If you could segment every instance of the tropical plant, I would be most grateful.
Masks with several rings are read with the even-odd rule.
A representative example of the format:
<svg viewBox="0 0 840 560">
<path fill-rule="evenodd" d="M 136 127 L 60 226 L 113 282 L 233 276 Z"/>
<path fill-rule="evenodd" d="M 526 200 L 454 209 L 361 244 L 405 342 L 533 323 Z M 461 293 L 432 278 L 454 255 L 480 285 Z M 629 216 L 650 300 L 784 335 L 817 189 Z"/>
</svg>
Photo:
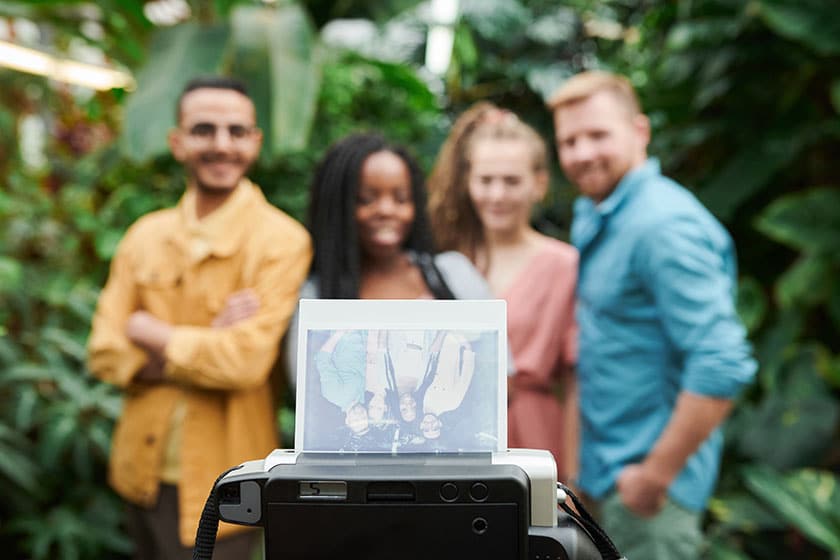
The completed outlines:
<svg viewBox="0 0 840 560">
<path fill-rule="evenodd" d="M 198 67 L 204 71 L 230 71 L 229 63 L 246 76 L 260 105 L 272 118 L 262 124 L 269 130 L 283 130 L 268 147 L 253 174 L 272 201 L 300 218 L 304 210 L 309 171 L 328 144 L 358 126 L 378 127 L 380 116 L 391 119 L 393 136 L 412 145 L 427 142 L 429 123 L 437 119 L 436 99 L 410 69 L 322 46 L 312 23 L 300 31 L 321 54 L 316 66 L 318 82 L 305 91 L 285 79 L 300 73 L 313 75 L 292 52 L 278 58 L 268 35 L 298 37 L 275 27 L 309 20 L 299 3 L 286 3 L 276 9 L 219 1 L 210 12 L 194 3 L 195 19 L 159 31 L 143 18 L 142 2 L 100 3 L 101 11 L 86 5 L 47 1 L 38 3 L 1 3 L 0 15 L 35 19 L 54 39 L 57 52 L 75 40 L 91 41 L 81 30 L 94 20 L 105 34 L 95 41 L 125 66 L 137 69 L 142 88 L 135 94 L 115 91 L 86 96 L 36 77 L 4 72 L 0 76 L 0 129 L 5 147 L 19 146 L 21 123 L 33 115 L 47 124 L 46 163 L 32 167 L 17 150 L 0 150 L 4 188 L 0 193 L 0 490 L 5 498 L 0 507 L 0 545 L 8 558 L 124 558 L 132 548 L 121 527 L 122 504 L 107 487 L 105 473 L 113 424 L 120 412 L 120 396 L 114 388 L 91 379 L 85 372 L 85 344 L 96 299 L 107 272 L 107 263 L 126 228 L 143 213 L 174 204 L 183 189 L 183 174 L 172 158 L 158 149 L 174 117 L 174 100 L 183 82 L 154 82 L 156 76 L 184 72 L 184 45 L 222 34 L 225 57 Z M 256 61 L 274 65 L 283 86 L 272 90 L 259 80 L 260 67 L 246 67 Z M 306 107 L 281 105 L 282 116 L 268 106 L 289 97 L 295 86 Z M 148 146 L 159 150 L 135 151 L 130 148 Z M 288 408 L 279 416 L 290 419 Z M 145 142 L 134 135 L 146 133 Z"/>
<path fill-rule="evenodd" d="M 678 2 L 607 0 L 573 0 L 562 5 L 537 1 L 497 0 L 466 3 L 457 31 L 453 64 L 447 77 L 449 103 L 458 110 L 480 98 L 489 98 L 523 115 L 551 138 L 550 122 L 540 103 L 565 76 L 584 68 L 608 68 L 630 76 L 655 127 L 651 152 L 661 159 L 667 172 L 689 186 L 730 229 L 738 247 L 741 277 L 739 310 L 749 329 L 761 367 L 756 383 L 747 391 L 726 427 L 727 446 L 721 481 L 707 520 L 710 558 L 826 557 L 837 550 L 836 488 L 840 469 L 840 404 L 838 327 L 840 216 L 836 155 L 840 149 L 840 14 L 831 0 L 699 0 Z M 555 193 L 541 217 L 540 226 L 551 233 L 568 229 L 570 189 L 561 181 L 554 181 Z M 819 480 L 819 500 L 809 493 L 816 485 Z"/>
<path fill-rule="evenodd" d="M 111 426 L 119 411 L 119 394 L 84 374 L 84 347 L 92 311 L 113 250 L 128 225 L 141 214 L 175 203 L 183 187 L 183 176 L 162 142 L 174 119 L 174 99 L 189 76 L 210 72 L 238 73 L 249 82 L 268 141 L 253 175 L 271 201 L 300 219 L 304 214 L 311 168 L 330 142 L 357 128 L 376 128 L 413 147 L 428 170 L 450 119 L 474 101 L 487 98 L 515 111 L 550 139 L 554 136 L 542 101 L 563 78 L 583 68 L 604 67 L 626 73 L 636 85 L 654 125 L 653 151 L 668 173 L 690 187 L 727 224 L 738 246 L 741 277 L 739 307 L 761 365 L 756 383 L 747 390 L 726 427 L 727 444 L 719 487 L 707 517 L 708 557 L 719 559 L 825 558 L 839 553 L 838 482 L 840 467 L 840 345 L 835 334 L 840 328 L 840 216 L 836 156 L 840 149 L 840 18 L 833 0 L 570 0 L 562 5 L 544 0 L 462 0 L 451 67 L 434 89 L 414 71 L 420 49 L 397 61 L 331 46 L 323 31 L 337 17 L 364 17 L 384 24 L 395 14 L 412 28 L 425 29 L 424 16 L 412 0 L 338 2 L 285 0 L 273 6 L 242 0 L 189 1 L 192 16 L 172 27 L 158 28 L 146 19 L 143 0 L 0 2 L 0 16 L 38 21 L 57 53 L 79 42 L 101 48 L 113 62 L 136 72 L 138 92 L 113 91 L 86 97 L 37 77 L 0 72 L 0 331 L 0 542 L 5 558 L 123 558 L 130 547 L 120 528 L 120 503 L 104 484 Z M 540 229 L 562 238 L 568 230 L 572 189 L 555 173 L 551 195 L 536 220 Z M 21 122 L 32 114 L 42 118 L 49 130 L 45 165 L 32 167 L 19 153 Z M 288 405 L 278 415 L 287 436 L 293 414 Z"/>
</svg>

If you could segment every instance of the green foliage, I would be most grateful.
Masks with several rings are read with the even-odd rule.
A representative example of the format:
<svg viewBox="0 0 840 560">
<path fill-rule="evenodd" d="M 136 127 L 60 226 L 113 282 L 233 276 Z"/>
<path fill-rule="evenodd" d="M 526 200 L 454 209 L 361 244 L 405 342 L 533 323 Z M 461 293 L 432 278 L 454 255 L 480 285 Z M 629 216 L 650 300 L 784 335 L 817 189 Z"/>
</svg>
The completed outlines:
<svg viewBox="0 0 840 560">
<path fill-rule="evenodd" d="M 197 76 L 217 73 L 225 50 L 228 31 L 227 25 L 206 26 L 190 22 L 173 27 L 164 28 L 156 32 L 150 41 L 146 64 L 137 75 L 138 91 L 129 96 L 125 108 L 125 126 L 123 148 L 126 154 L 140 161 L 165 153 L 167 149 L 167 133 L 175 124 L 175 103 L 181 91 L 188 81 Z"/>
<path fill-rule="evenodd" d="M 297 3 L 283 3 L 274 8 L 242 5 L 231 10 L 229 22 L 211 23 L 188 22 L 157 31 L 151 39 L 148 57 L 137 78 L 138 92 L 130 96 L 126 106 L 124 149 L 126 154 L 140 161 L 167 153 L 166 134 L 176 123 L 173 107 L 185 84 L 194 77 L 221 73 L 232 74 L 244 80 L 252 93 L 257 109 L 258 123 L 264 132 L 263 159 L 268 162 L 281 155 L 300 150 L 306 147 L 317 101 L 320 78 L 320 47 L 307 15 Z"/>
<path fill-rule="evenodd" d="M 801 511 L 818 508 L 792 487 L 812 469 L 840 469 L 839 347 L 836 335 L 840 317 L 840 200 L 835 161 L 840 149 L 840 97 L 837 4 L 831 0 L 697 0 L 686 2 L 577 0 L 563 5 L 538 1 L 496 0 L 490 3 L 466 2 L 455 42 L 455 59 L 446 80 L 451 104 L 458 109 L 484 97 L 513 109 L 551 138 L 547 116 L 538 103 L 566 76 L 583 68 L 602 67 L 627 74 L 638 90 L 654 127 L 652 153 L 660 157 L 667 172 L 695 190 L 700 198 L 731 229 L 738 248 L 741 273 L 738 307 L 752 338 L 761 367 L 756 384 L 747 391 L 726 427 L 727 447 L 719 493 L 710 505 L 707 557 L 726 559 L 795 557 L 824 558 L 840 534 L 836 521 L 817 527 Z M 554 195 L 543 215 L 561 231 L 567 226 L 567 186 L 556 181 Z M 788 510 L 767 496 L 752 473 L 769 465 L 783 472 L 775 479 Z"/>
<path fill-rule="evenodd" d="M 322 50 L 307 16 L 299 5 L 289 4 L 278 9 L 245 7 L 238 7 L 232 14 L 232 51 L 230 71 L 248 82 L 259 95 L 255 98 L 259 113 L 265 121 L 260 124 L 265 133 L 264 152 L 269 158 L 304 149 L 307 145 L 316 107 L 321 74 L 320 62 Z"/>
<path fill-rule="evenodd" d="M 80 102 L 38 78 L 0 74 L 4 146 L 18 146 L 17 121 L 35 105 L 52 126 L 47 148 L 48 167 L 28 169 L 15 151 L 0 151 L 4 188 L 0 194 L 0 492 L 5 497 L 0 507 L 0 543 L 5 557 L 34 559 L 125 558 L 132 550 L 122 527 L 122 503 L 106 486 L 106 469 L 111 433 L 121 408 L 120 392 L 86 374 L 85 346 L 99 290 L 105 280 L 108 262 L 127 227 L 142 214 L 176 203 L 185 183 L 182 169 L 165 152 L 165 134 L 174 121 L 176 97 L 189 75 L 220 69 L 243 73 L 258 101 L 262 127 L 267 131 L 268 148 L 252 175 L 271 201 L 300 219 L 304 215 L 311 170 L 328 145 L 355 128 L 383 129 L 392 138 L 418 148 L 428 158 L 440 133 L 437 100 L 411 68 L 324 48 L 298 5 L 287 2 L 277 9 L 217 1 L 200 19 L 150 33 L 147 29 L 119 41 L 148 43 L 136 93 L 108 92 Z M 285 442 L 292 443 L 294 413 L 288 405 L 277 414 Z M 26 12 L 52 23 L 60 7 L 46 2 L 43 11 Z M 121 142 L 114 141 L 122 126 Z M 129 11 L 119 17 L 136 17 Z"/>
<path fill-rule="evenodd" d="M 840 192 L 835 188 L 822 188 L 812 190 L 806 193 L 786 196 L 775 201 L 766 208 L 759 217 L 756 227 L 767 236 L 798 250 L 816 254 L 827 254 L 834 253 L 840 245 Z"/>
<path fill-rule="evenodd" d="M 820 362 L 825 360 L 826 350 L 817 346 L 797 348 L 795 354 L 784 362 L 778 380 L 774 382 L 775 390 L 757 403 L 745 403 L 739 413 L 740 429 L 730 432 L 731 442 L 737 444 L 740 453 L 756 461 L 780 469 L 804 467 L 818 463 L 832 445 L 840 414 L 840 403 L 833 397 L 820 373 Z"/>
<path fill-rule="evenodd" d="M 840 200 L 834 161 L 840 142 L 836 107 L 836 27 L 840 22 L 834 1 L 743 0 L 701 1 L 686 3 L 653 3 L 638 21 L 638 42 L 626 42 L 608 58 L 608 65 L 627 71 L 636 81 L 655 128 L 653 149 L 670 173 L 696 189 L 699 197 L 724 220 L 736 239 L 742 276 L 738 307 L 750 332 L 760 365 L 757 383 L 745 395 L 726 427 L 727 448 L 719 491 L 710 508 L 709 529 L 711 558 L 827 557 L 826 549 L 835 551 L 840 528 L 827 512 L 837 505 L 815 504 L 808 483 L 815 469 L 838 469 L 840 413 L 836 367 L 840 348 L 833 334 L 840 325 L 833 310 L 840 278 Z M 833 476 L 825 472 L 817 477 L 826 486 Z"/>
<path fill-rule="evenodd" d="M 758 3 L 758 11 L 768 26 L 781 36 L 800 42 L 822 55 L 835 55 L 840 54 L 840 21 L 837 17 L 836 4 L 822 0 L 763 0 Z"/>
<path fill-rule="evenodd" d="M 266 149 L 252 175 L 271 201 L 300 219 L 305 215 L 311 170 L 328 145 L 353 130 L 376 129 L 411 147 L 428 170 L 452 117 L 474 102 L 486 98 L 516 112 L 550 140 L 554 135 L 543 102 L 561 81 L 582 68 L 602 67 L 626 73 L 637 87 L 654 127 L 652 153 L 660 157 L 667 172 L 692 188 L 731 231 L 738 247 L 741 276 L 738 305 L 761 365 L 756 384 L 747 390 L 726 427 L 726 452 L 718 491 L 707 518 L 708 559 L 828 558 L 840 539 L 836 484 L 840 458 L 840 345 L 835 333 L 840 329 L 840 201 L 835 159 L 840 150 L 840 21 L 834 0 L 643 0 L 572 0 L 561 5 L 543 0 L 462 0 L 452 62 L 440 92 L 434 93 L 409 65 L 372 59 L 324 45 L 317 31 L 335 17 L 370 17 L 380 23 L 415 6 L 417 1 L 360 2 L 286 1 L 269 8 L 244 0 L 192 2 L 193 20 L 158 30 L 145 19 L 142 0 L 100 0 L 95 18 L 104 31 L 95 39 L 78 31 L 91 16 L 81 2 L 0 2 L 0 15 L 30 18 L 48 25 L 59 51 L 75 39 L 103 48 L 115 61 L 135 69 L 140 88 L 134 93 L 115 91 L 79 101 L 39 78 L 0 73 L 0 170 L 4 185 L 0 198 L 0 401 L 0 547 L 11 558 L 123 558 L 131 548 L 122 531 L 120 502 L 105 486 L 105 468 L 112 426 L 120 407 L 118 391 L 85 375 L 84 347 L 98 291 L 107 273 L 107 263 L 126 228 L 140 215 L 176 202 L 183 188 L 183 172 L 166 152 L 165 133 L 174 123 L 174 102 L 185 81 L 194 75 L 217 71 L 244 76 L 257 102 L 260 126 L 266 131 Z M 47 169 L 27 169 L 16 152 L 19 117 L 36 111 L 50 122 Z M 563 238 L 568 230 L 572 189 L 557 175 L 537 222 L 544 231 Z M 286 442 L 291 442 L 294 416 L 288 404 L 277 414 Z"/>
<path fill-rule="evenodd" d="M 743 475 L 746 486 L 787 522 L 799 528 L 805 535 L 832 552 L 840 552 L 840 483 L 840 479 L 832 473 L 810 469 L 803 469 L 784 476 L 763 465 L 743 469 Z"/>
<path fill-rule="evenodd" d="M 97 293 L 92 273 L 98 267 L 99 259 L 91 259 L 94 231 L 83 231 L 89 198 L 73 196 L 73 187 L 58 198 L 19 177 L 12 177 L 9 193 L 11 203 L 3 214 L 3 263 L 17 263 L 18 286 L 0 293 L 5 323 L 0 358 L 0 490 L 6 498 L 2 507 L 4 514 L 15 513 L 0 538 L 9 554 L 25 554 L 28 559 L 94 557 L 108 551 L 127 553 L 129 544 L 120 529 L 116 500 L 102 484 L 103 466 L 109 451 L 111 426 L 120 409 L 119 398 L 114 389 L 83 376 L 84 343 Z M 14 536 L 14 545 L 4 542 Z"/>
</svg>

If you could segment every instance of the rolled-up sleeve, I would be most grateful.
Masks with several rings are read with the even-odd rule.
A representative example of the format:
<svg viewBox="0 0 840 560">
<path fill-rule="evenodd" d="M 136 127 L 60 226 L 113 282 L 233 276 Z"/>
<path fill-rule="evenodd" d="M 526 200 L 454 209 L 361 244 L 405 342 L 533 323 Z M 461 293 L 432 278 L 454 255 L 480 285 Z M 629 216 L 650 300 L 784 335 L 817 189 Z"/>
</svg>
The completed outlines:
<svg viewBox="0 0 840 560">
<path fill-rule="evenodd" d="M 167 379 L 212 389 L 231 390 L 253 388 L 265 382 L 277 357 L 281 338 L 298 301 L 298 291 L 308 271 L 311 258 L 311 248 L 308 241 L 285 253 L 266 256 L 256 276 L 255 285 L 251 287 L 259 299 L 259 310 L 254 316 L 232 326 L 223 328 L 184 326 L 176 326 L 165 350 Z"/>
<path fill-rule="evenodd" d="M 732 398 L 753 378 L 756 368 L 746 334 L 735 308 L 735 267 L 731 244 L 720 246 L 704 228 L 704 224 L 690 218 L 682 218 L 659 224 L 647 235 L 641 249 L 642 266 L 646 273 L 646 281 L 656 303 L 656 309 L 668 340 L 682 361 L 681 390 L 709 397 Z"/>
</svg>

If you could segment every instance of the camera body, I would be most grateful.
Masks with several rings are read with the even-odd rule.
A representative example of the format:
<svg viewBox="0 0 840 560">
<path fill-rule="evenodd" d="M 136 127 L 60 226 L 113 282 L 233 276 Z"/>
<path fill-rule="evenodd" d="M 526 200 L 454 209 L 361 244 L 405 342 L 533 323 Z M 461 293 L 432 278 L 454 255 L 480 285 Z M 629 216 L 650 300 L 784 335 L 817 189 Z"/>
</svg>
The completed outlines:
<svg viewBox="0 0 840 560">
<path fill-rule="evenodd" d="M 583 560 L 602 558 L 585 531 L 565 514 L 558 515 L 557 501 L 556 466 L 549 451 L 519 449 L 502 452 L 457 454 L 409 455 L 307 453 L 276 449 L 264 460 L 250 461 L 223 477 L 215 487 L 220 520 L 232 523 L 264 527 L 266 560 L 325 559 L 358 557 L 370 560 L 398 558 L 408 560 L 477 558 L 507 560 Z"/>
</svg>

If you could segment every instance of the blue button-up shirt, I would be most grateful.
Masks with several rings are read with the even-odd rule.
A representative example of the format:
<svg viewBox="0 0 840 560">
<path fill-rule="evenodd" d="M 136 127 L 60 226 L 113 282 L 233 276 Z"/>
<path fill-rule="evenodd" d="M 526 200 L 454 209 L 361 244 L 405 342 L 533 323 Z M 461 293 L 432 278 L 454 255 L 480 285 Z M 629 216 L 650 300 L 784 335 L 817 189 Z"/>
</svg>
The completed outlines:
<svg viewBox="0 0 840 560">
<path fill-rule="evenodd" d="M 571 239 L 580 252 L 577 317 L 580 333 L 578 365 L 582 422 L 580 488 L 599 499 L 612 489 L 622 467 L 645 459 L 668 422 L 680 391 L 711 397 L 732 398 L 753 378 L 756 366 L 735 308 L 736 266 L 733 244 L 726 230 L 686 189 L 661 174 L 658 162 L 652 159 L 627 174 L 609 197 L 597 205 L 589 198 L 579 198 L 575 205 Z M 716 430 L 689 460 L 668 491 L 672 500 L 695 511 L 703 510 L 716 482 L 722 446 L 721 430 Z"/>
</svg>

